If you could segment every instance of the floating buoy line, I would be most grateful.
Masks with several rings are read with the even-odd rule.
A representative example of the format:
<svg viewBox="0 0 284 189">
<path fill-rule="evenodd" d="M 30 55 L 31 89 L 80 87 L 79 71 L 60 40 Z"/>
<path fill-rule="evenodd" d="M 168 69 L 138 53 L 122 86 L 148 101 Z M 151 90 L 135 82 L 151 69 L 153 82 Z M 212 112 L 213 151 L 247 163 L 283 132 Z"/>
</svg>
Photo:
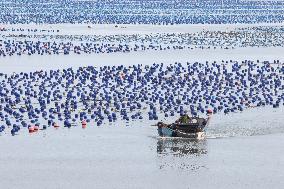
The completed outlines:
<svg viewBox="0 0 284 189">
<path fill-rule="evenodd" d="M 168 118 L 189 112 L 194 116 L 206 114 L 206 110 L 211 109 L 214 114 L 220 113 L 225 114 L 241 112 L 249 108 L 268 106 L 277 108 L 283 105 L 284 95 L 284 64 L 277 60 L 270 62 L 266 61 L 262 62 L 258 61 L 254 62 L 247 60 L 240 62 L 230 60 L 218 62 L 203 62 L 164 64 L 122 66 L 111 66 L 95 67 L 91 66 L 74 69 L 73 68 L 30 72 L 24 72 L 9 74 L 1 73 L 0 78 L 0 133 L 10 133 L 14 136 L 23 128 L 27 129 L 30 134 L 52 127 L 56 128 L 65 127 L 70 128 L 81 123 L 83 130 L 89 126 L 99 126 L 109 123 L 115 124 L 119 121 L 129 121 L 146 120 L 150 121 Z"/>
</svg>

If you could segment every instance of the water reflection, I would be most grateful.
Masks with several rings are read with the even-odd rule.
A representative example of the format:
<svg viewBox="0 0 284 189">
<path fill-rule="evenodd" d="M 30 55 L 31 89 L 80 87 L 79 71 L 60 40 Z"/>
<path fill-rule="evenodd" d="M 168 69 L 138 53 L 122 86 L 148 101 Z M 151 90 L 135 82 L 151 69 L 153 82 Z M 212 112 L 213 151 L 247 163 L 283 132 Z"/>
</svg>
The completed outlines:
<svg viewBox="0 0 284 189">
<path fill-rule="evenodd" d="M 206 144 L 206 140 L 202 140 L 182 139 L 178 138 L 174 139 L 170 139 L 166 138 L 168 139 L 158 139 L 157 144 L 157 153 L 161 155 L 165 155 L 182 156 L 199 156 L 207 153 Z"/>
<path fill-rule="evenodd" d="M 190 139 L 172 138 L 162 138 L 157 140 L 157 152 L 159 164 L 159 168 L 161 169 L 165 169 L 169 168 L 171 169 L 175 169 L 198 170 L 202 168 L 206 168 L 205 163 L 204 157 L 207 153 L 207 141 L 205 140 L 194 140 Z"/>
</svg>

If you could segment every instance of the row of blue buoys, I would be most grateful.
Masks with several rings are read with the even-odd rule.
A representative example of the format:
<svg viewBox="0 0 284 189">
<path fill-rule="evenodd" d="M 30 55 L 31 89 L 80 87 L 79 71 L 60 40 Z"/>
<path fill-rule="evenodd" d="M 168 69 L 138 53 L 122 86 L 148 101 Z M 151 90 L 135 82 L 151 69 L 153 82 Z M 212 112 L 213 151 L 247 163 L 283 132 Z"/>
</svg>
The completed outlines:
<svg viewBox="0 0 284 189">
<path fill-rule="evenodd" d="M 258 61 L 254 62 L 246 60 L 241 62 L 231 61 L 220 62 L 190 63 L 183 64 L 177 63 L 167 65 L 163 64 L 123 66 L 105 66 L 98 68 L 90 66 L 77 69 L 70 68 L 61 70 L 54 70 L 23 73 L 16 73 L 11 75 L 1 74 L 0 91 L 0 124 L 10 128 L 13 136 L 23 127 L 32 132 L 37 128 L 47 129 L 50 125 L 57 129 L 60 125 L 69 128 L 80 122 L 99 126 L 105 123 L 115 123 L 119 121 L 152 120 L 157 120 L 173 116 L 177 116 L 189 112 L 193 115 L 205 114 L 207 109 L 211 109 L 215 113 L 224 113 L 241 112 L 247 108 L 264 106 L 268 105 L 274 108 L 282 106 L 284 102 L 284 66 L 280 61 L 276 60 L 270 63 Z"/>
<path fill-rule="evenodd" d="M 16 24 L 20 24 L 35 23 L 39 24 L 44 23 L 54 24 L 63 23 L 73 23 L 71 24 L 82 23 L 111 24 L 201 24 L 216 24 L 239 23 L 279 23 L 284 21 L 283 13 L 284 7 L 282 1 L 263 1 L 260 5 L 259 1 L 241 1 L 243 2 L 228 0 L 230 1 L 223 1 L 209 0 L 200 2 L 195 0 L 181 0 L 177 1 L 161 0 L 150 1 L 138 0 L 132 1 L 126 0 L 114 1 L 58 1 L 49 3 L 48 6 L 40 7 L 41 14 L 38 14 L 38 5 L 43 2 L 40 0 L 27 1 L 26 4 L 17 1 L 3 0 L 0 6 L 2 13 L 0 16 L 1 23 Z"/>
<path fill-rule="evenodd" d="M 78 54 L 105 53 L 123 52 L 125 53 L 135 51 L 157 50 L 180 49 L 189 49 L 200 48 L 202 49 L 231 47 L 229 48 L 244 47 L 266 47 L 277 46 L 275 47 L 283 46 L 284 42 L 283 38 L 279 38 L 279 36 L 283 35 L 284 29 L 282 30 L 283 27 L 272 26 L 269 28 L 265 28 L 261 29 L 257 27 L 246 30 L 234 30 L 226 32 L 222 31 L 213 31 L 190 33 L 175 33 L 169 36 L 166 34 L 150 34 L 146 36 L 142 35 L 94 35 L 87 36 L 84 42 L 76 42 L 77 36 L 62 36 L 63 39 L 69 42 L 56 41 L 52 41 L 53 35 L 50 35 L 50 39 L 46 39 L 46 35 L 45 37 L 30 41 L 20 39 L 16 40 L 5 39 L 0 41 L 0 56 L 6 57 L 16 55 L 52 55 L 65 54 L 63 55 Z M 263 38 L 264 32 L 269 32 L 269 36 L 270 40 Z M 97 39 L 97 41 L 91 42 L 87 41 L 93 39 Z M 251 41 L 246 43 L 242 43 L 245 40 Z M 8 37 L 4 35 L 6 39 Z"/>
<path fill-rule="evenodd" d="M 14 44 L 4 45 L 0 43 L 0 57 L 7 57 L 16 55 L 20 56 L 25 55 L 33 56 L 31 55 L 57 55 L 64 54 L 62 55 L 79 54 L 77 55 L 84 54 L 96 54 L 109 53 L 122 52 L 124 53 L 140 51 L 156 50 L 162 51 L 172 49 L 177 49 L 176 47 L 180 47 L 178 49 L 184 49 L 203 48 L 203 44 L 193 46 L 193 47 L 187 44 L 181 45 L 177 45 L 157 44 L 153 45 L 141 44 L 138 46 L 137 44 L 135 48 L 130 44 L 116 45 L 112 44 L 112 46 L 98 46 L 94 45 L 94 46 L 82 49 L 77 46 L 74 46 L 66 48 L 62 43 L 55 46 L 44 46 L 45 43 L 43 43 L 39 46 L 35 46 L 31 43 L 27 45 L 25 44 L 20 45 L 18 44 Z"/>
<path fill-rule="evenodd" d="M 10 43 L 4 42 L 6 43 L 0 44 L 0 57 L 7 57 L 17 55 L 19 56 L 24 55 L 57 55 L 61 54 L 65 55 L 76 54 L 83 54 L 81 53 L 87 54 L 96 53 L 94 54 L 109 53 L 120 52 L 127 53 L 133 51 L 160 50 L 164 50 L 173 49 L 176 47 L 173 45 L 158 44 L 154 45 L 141 44 L 135 48 L 130 44 L 120 44 L 116 45 L 112 44 L 111 46 L 100 44 L 101 46 L 94 45 L 90 47 L 74 46 L 66 47 L 64 43 L 60 43 L 52 46 L 45 46 L 46 42 L 40 42 L 37 46 L 32 42 L 26 44 Z M 191 47 L 183 45 L 179 45 L 180 49 L 190 49 Z"/>
<path fill-rule="evenodd" d="M 20 33 L 24 32 L 33 33 L 43 32 L 52 33 L 59 32 L 59 30 L 49 29 L 45 29 L 29 28 L 21 28 L 20 26 L 20 28 L 0 27 L 0 31 L 3 32 L 22 32 Z M 28 35 L 22 34 L 20 34 L 21 37 L 26 36 Z"/>
</svg>

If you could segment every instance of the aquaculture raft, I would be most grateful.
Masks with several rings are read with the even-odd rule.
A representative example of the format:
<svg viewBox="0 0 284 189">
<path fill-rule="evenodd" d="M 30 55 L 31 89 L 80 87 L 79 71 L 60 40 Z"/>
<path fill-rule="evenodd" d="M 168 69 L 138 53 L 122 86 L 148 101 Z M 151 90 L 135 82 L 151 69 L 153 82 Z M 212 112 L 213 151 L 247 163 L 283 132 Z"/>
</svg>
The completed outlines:
<svg viewBox="0 0 284 189">
<path fill-rule="evenodd" d="M 179 137 L 186 138 L 203 139 L 205 136 L 204 129 L 209 123 L 210 117 L 206 118 L 194 117 L 190 117 L 189 120 L 191 120 L 187 123 L 178 123 L 166 124 L 162 122 L 158 122 L 157 127 L 158 125 L 158 132 L 159 136 L 164 137 Z"/>
</svg>

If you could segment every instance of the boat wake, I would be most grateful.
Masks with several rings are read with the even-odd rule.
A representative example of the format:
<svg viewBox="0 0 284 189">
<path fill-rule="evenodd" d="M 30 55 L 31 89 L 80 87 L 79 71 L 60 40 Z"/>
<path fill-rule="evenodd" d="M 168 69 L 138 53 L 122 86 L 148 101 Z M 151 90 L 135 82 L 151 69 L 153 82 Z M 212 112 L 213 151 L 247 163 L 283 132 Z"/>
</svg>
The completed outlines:
<svg viewBox="0 0 284 189">
<path fill-rule="evenodd" d="M 206 138 L 215 138 L 234 137 L 251 136 L 268 135 L 273 134 L 284 133 L 284 118 L 283 114 L 284 112 L 283 108 L 278 108 L 280 109 L 275 110 L 268 108 L 260 108 L 252 111 L 247 111 L 243 113 L 234 114 L 225 116 L 223 115 L 219 115 L 215 116 L 212 122 L 206 130 Z"/>
</svg>

